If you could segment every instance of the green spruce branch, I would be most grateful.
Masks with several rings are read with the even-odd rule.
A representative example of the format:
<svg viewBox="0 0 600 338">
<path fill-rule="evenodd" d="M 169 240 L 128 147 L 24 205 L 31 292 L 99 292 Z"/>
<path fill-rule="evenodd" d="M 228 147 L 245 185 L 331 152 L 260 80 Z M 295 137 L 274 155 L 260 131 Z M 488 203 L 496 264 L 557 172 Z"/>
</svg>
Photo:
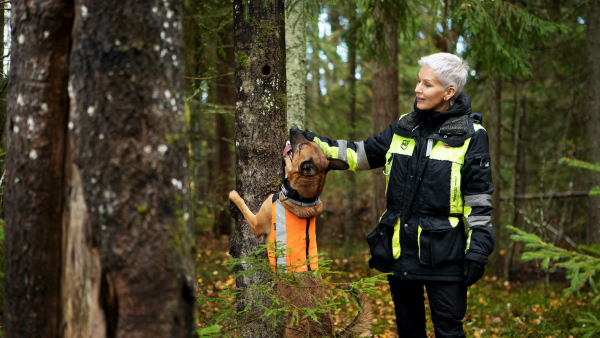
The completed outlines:
<svg viewBox="0 0 600 338">
<path fill-rule="evenodd" d="M 529 233 L 512 226 L 507 226 L 507 228 L 517 233 L 512 235 L 510 239 L 525 243 L 526 247 L 534 250 L 523 253 L 522 259 L 526 261 L 535 260 L 542 260 L 542 268 L 548 269 L 551 261 L 556 262 L 549 270 L 553 273 L 558 268 L 562 268 L 566 269 L 566 278 L 570 281 L 570 286 L 564 290 L 565 296 L 570 296 L 576 293 L 579 297 L 579 292 L 584 285 L 588 284 L 593 294 L 592 305 L 596 305 L 600 300 L 600 294 L 598 289 L 599 283 L 597 276 L 600 271 L 600 247 L 596 246 L 591 247 L 580 245 L 579 249 L 590 254 L 590 255 L 564 249 L 557 247 L 552 244 L 544 242 L 541 238 L 534 234 Z M 587 318 L 578 318 L 577 322 L 582 324 L 582 327 L 575 328 L 571 332 L 583 333 L 585 337 L 593 337 L 600 333 L 600 322 L 596 316 L 591 313 L 587 313 Z"/>
</svg>

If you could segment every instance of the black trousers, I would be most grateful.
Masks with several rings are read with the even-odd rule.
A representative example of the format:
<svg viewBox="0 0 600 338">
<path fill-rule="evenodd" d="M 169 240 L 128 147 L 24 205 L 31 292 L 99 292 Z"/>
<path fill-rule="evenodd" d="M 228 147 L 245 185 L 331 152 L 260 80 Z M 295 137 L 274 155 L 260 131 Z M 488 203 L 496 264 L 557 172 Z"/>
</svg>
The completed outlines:
<svg viewBox="0 0 600 338">
<path fill-rule="evenodd" d="M 394 276 L 388 276 L 394 305 L 399 337 L 412 337 L 423 338 L 427 337 L 423 286 L 427 291 L 436 338 L 443 338 L 466 337 L 462 324 L 462 320 L 466 314 L 467 302 L 467 285 L 463 282 L 419 281 L 407 281 Z"/>
</svg>

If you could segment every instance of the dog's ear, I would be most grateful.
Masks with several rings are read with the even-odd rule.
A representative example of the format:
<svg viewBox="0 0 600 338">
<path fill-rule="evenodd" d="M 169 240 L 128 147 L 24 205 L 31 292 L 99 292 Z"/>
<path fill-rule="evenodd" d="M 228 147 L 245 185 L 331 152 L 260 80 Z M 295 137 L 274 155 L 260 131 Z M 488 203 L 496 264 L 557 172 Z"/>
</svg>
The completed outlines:
<svg viewBox="0 0 600 338">
<path fill-rule="evenodd" d="M 344 161 L 337 159 L 328 158 L 329 163 L 328 166 L 327 171 L 332 170 L 346 170 L 349 168 L 349 164 Z"/>
</svg>

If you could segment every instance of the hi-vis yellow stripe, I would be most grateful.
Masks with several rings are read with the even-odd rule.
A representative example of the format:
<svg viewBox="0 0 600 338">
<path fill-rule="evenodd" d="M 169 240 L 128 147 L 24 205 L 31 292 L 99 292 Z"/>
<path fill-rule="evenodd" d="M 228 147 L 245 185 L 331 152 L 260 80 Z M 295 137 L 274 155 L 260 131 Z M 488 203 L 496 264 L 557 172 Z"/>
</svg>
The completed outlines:
<svg viewBox="0 0 600 338">
<path fill-rule="evenodd" d="M 472 231 L 474 230 L 470 229 L 468 231 L 467 245 L 466 246 L 465 252 L 466 254 L 470 246 L 471 240 Z"/>
<path fill-rule="evenodd" d="M 394 227 L 394 233 L 392 241 L 393 256 L 394 260 L 399 258 L 401 254 L 400 235 L 401 220 L 399 218 L 398 220 Z"/>
<path fill-rule="evenodd" d="M 458 147 L 447 147 L 442 141 L 437 141 L 432 149 L 430 159 L 440 160 L 445 161 L 449 161 L 460 164 L 464 164 L 464 157 L 470 143 L 471 138 L 468 138 L 462 146 Z"/>
<path fill-rule="evenodd" d="M 420 237 L 422 230 L 422 229 L 419 225 L 418 228 L 418 239 L 417 243 L 418 241 L 419 257 L 419 261 L 420 259 L 421 250 L 420 243 Z"/>
<path fill-rule="evenodd" d="M 450 180 L 450 213 L 458 214 L 459 213 L 463 213 L 463 201 L 461 189 L 461 174 L 460 172 L 462 165 L 454 162 L 452 164 Z"/>
<path fill-rule="evenodd" d="M 338 159 L 338 152 L 339 148 L 337 147 L 333 147 L 329 146 L 326 142 L 321 141 L 318 137 L 316 137 L 312 140 L 322 149 L 326 155 L 326 156 L 334 159 Z"/>
</svg>

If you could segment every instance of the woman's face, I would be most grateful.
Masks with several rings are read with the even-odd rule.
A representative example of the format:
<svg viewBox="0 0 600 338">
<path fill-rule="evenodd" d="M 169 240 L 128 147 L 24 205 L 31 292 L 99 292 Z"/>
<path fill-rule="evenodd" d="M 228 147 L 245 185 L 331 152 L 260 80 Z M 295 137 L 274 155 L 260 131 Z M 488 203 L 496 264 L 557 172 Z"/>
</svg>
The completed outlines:
<svg viewBox="0 0 600 338">
<path fill-rule="evenodd" d="M 450 86 L 444 90 L 441 82 L 431 68 L 422 66 L 418 74 L 418 82 L 415 91 L 417 99 L 417 107 L 422 110 L 428 110 L 445 111 L 449 109 L 450 105 L 450 98 L 455 94 L 455 87 Z"/>
</svg>

